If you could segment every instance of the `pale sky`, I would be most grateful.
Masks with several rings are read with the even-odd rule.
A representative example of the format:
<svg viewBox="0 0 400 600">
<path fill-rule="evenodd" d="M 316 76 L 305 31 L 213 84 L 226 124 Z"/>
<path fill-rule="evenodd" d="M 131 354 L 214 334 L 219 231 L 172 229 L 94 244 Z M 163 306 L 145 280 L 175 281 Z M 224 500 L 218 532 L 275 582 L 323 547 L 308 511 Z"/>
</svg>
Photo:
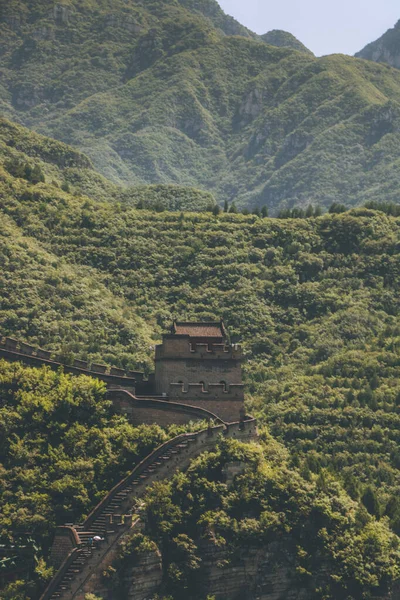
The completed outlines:
<svg viewBox="0 0 400 600">
<path fill-rule="evenodd" d="M 352 55 L 363 48 L 366 44 L 380 37 L 387 29 L 392 28 L 400 18 L 400 4 L 398 0 L 332 0 L 328 2 L 324 0 L 218 0 L 224 11 L 233 16 L 241 23 L 257 33 L 262 34 L 272 29 L 282 29 L 290 32 L 318 56 L 335 53 L 343 53 Z"/>
</svg>

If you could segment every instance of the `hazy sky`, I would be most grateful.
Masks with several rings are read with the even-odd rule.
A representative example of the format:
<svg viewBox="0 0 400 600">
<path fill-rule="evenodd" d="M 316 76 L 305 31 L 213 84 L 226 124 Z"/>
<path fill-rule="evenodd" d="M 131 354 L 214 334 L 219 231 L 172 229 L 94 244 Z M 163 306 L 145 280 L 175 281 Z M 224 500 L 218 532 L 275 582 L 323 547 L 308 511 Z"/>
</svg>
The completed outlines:
<svg viewBox="0 0 400 600">
<path fill-rule="evenodd" d="M 324 0 L 218 0 L 225 12 L 233 16 L 244 25 L 260 34 L 265 33 L 272 29 L 283 29 L 293 34 L 317 55 L 336 53 L 354 54 L 368 43 L 378 38 L 389 28 L 393 27 L 400 18 L 400 4 L 398 0 L 332 0 L 328 2 Z"/>
</svg>

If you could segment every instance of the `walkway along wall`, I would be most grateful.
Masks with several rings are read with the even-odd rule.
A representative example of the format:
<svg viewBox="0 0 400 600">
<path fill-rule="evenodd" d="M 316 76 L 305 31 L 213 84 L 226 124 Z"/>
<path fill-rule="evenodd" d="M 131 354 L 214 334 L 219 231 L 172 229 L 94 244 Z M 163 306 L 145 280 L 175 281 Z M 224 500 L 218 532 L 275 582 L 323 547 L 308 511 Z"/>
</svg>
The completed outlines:
<svg viewBox="0 0 400 600">
<path fill-rule="evenodd" d="M 106 383 L 109 388 L 119 389 L 117 388 L 128 389 L 134 392 L 138 384 L 143 388 L 144 382 L 144 373 L 131 371 L 127 372 L 114 367 L 108 368 L 107 366 L 94 363 L 90 365 L 86 361 L 75 360 L 73 365 L 67 365 L 58 360 L 51 352 L 26 344 L 15 339 L 7 337 L 0 340 L 0 357 L 13 362 L 22 362 L 26 365 L 36 367 L 47 366 L 54 370 L 58 370 L 61 366 L 65 372 L 78 376 L 85 375 L 96 378 Z"/>
<path fill-rule="evenodd" d="M 257 435 L 256 420 L 250 419 L 242 423 L 222 424 L 191 434 L 183 434 L 163 444 L 142 461 L 127 477 L 116 485 L 94 509 L 82 525 L 69 527 L 75 533 L 66 535 L 65 528 L 56 534 L 55 541 L 52 554 L 59 562 L 61 552 L 69 550 L 70 540 L 76 540 L 76 545 L 68 554 L 40 600 L 84 600 L 86 593 L 93 593 L 99 596 L 107 597 L 108 593 L 104 585 L 102 574 L 105 569 L 112 564 L 115 557 L 119 540 L 134 528 L 143 527 L 139 518 L 132 519 L 132 504 L 142 497 L 147 487 L 156 481 L 171 477 L 178 469 L 183 470 L 188 467 L 191 460 L 203 452 L 214 448 L 221 435 L 247 441 L 254 439 Z M 107 538 L 97 548 L 89 549 L 85 541 L 96 534 Z M 65 546 L 65 537 L 69 539 Z"/>
<path fill-rule="evenodd" d="M 241 381 L 241 366 L 242 354 L 239 347 L 220 344 L 190 344 L 190 336 L 180 336 L 174 337 L 164 336 L 164 344 L 156 349 L 156 377 L 150 376 L 148 381 L 144 380 L 144 373 L 128 371 L 95 363 L 90 365 L 84 361 L 76 359 L 73 365 L 66 365 L 61 362 L 60 358 L 47 351 L 9 337 L 0 338 L 0 357 L 10 361 L 19 361 L 34 367 L 47 366 L 54 370 L 61 368 L 66 372 L 76 376 L 85 375 L 96 378 L 106 383 L 108 390 L 123 390 L 141 394 L 148 403 L 146 407 L 137 400 L 135 404 L 132 398 L 128 401 L 117 396 L 109 395 L 115 404 L 116 409 L 128 415 L 134 424 L 158 422 L 161 426 L 173 423 L 182 424 L 190 422 L 189 413 L 194 414 L 195 406 L 211 414 L 200 418 L 213 418 L 216 414 L 226 422 L 234 422 L 240 419 L 244 410 L 244 387 Z M 152 396 L 156 387 L 161 389 L 160 395 L 156 397 Z M 171 403 L 168 413 L 161 402 Z M 160 401 L 158 406 L 150 405 L 151 399 Z M 190 406 L 185 414 L 183 405 Z M 187 377 L 195 377 L 193 384 Z"/>
<path fill-rule="evenodd" d="M 112 402 L 115 410 L 119 413 L 126 415 L 129 420 L 135 425 L 146 424 L 157 424 L 163 427 L 175 424 L 182 425 L 195 421 L 212 421 L 215 423 L 224 423 L 220 417 L 206 409 L 196 406 L 175 402 L 171 402 L 165 399 L 147 398 L 138 398 L 127 390 L 108 390 L 107 396 Z"/>
</svg>

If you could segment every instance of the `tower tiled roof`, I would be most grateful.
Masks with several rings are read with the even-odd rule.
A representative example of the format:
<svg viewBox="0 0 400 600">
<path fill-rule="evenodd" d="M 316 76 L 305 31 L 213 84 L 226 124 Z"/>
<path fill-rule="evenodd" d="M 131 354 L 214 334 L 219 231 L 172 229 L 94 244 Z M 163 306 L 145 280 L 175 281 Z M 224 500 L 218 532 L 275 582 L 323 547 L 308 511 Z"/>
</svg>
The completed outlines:
<svg viewBox="0 0 400 600">
<path fill-rule="evenodd" d="M 191 337 L 202 338 L 200 337 L 209 338 L 226 338 L 226 332 L 222 321 L 220 322 L 174 322 L 172 329 L 172 333 L 179 335 L 188 335 Z"/>
</svg>

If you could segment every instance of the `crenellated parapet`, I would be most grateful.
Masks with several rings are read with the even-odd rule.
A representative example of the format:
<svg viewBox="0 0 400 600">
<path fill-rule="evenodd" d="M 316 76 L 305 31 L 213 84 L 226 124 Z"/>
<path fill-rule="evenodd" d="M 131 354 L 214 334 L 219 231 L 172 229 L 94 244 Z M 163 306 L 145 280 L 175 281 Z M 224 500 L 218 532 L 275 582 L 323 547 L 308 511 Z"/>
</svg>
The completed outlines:
<svg viewBox="0 0 400 600">
<path fill-rule="evenodd" d="M 219 384 L 211 383 L 205 384 L 190 383 L 186 385 L 183 383 L 171 383 L 168 396 L 171 399 L 176 398 L 197 399 L 195 398 L 204 399 L 211 398 L 214 400 L 223 400 L 227 399 L 238 400 L 243 400 L 244 396 L 244 384 L 227 384 L 223 383 Z"/>
<path fill-rule="evenodd" d="M 222 343 L 205 343 L 193 342 L 189 335 L 163 335 L 163 344 L 156 346 L 155 360 L 166 360 L 206 359 L 215 361 L 219 359 L 224 360 L 236 360 L 240 361 L 244 358 L 241 346 Z"/>
<path fill-rule="evenodd" d="M 57 369 L 62 366 L 66 372 L 76 375 L 88 375 L 102 380 L 110 387 L 120 387 L 134 390 L 136 383 L 144 381 L 144 374 L 140 372 L 128 371 L 114 367 L 95 363 L 91 364 L 87 361 L 75 359 L 72 364 L 64 364 L 63 358 L 52 352 L 30 344 L 23 342 L 11 337 L 0 337 L 0 358 L 3 357 L 9 360 L 24 362 L 30 366 L 49 366 L 50 368 Z"/>
<path fill-rule="evenodd" d="M 155 390 L 158 395 L 164 395 L 171 400 L 193 405 L 209 410 L 227 420 L 236 420 L 243 409 L 244 399 L 244 391 L 242 381 L 242 372 L 243 352 L 239 345 L 231 344 L 225 325 L 221 322 L 174 322 L 170 333 L 163 335 L 162 344 L 156 347 L 155 366 Z"/>
</svg>

